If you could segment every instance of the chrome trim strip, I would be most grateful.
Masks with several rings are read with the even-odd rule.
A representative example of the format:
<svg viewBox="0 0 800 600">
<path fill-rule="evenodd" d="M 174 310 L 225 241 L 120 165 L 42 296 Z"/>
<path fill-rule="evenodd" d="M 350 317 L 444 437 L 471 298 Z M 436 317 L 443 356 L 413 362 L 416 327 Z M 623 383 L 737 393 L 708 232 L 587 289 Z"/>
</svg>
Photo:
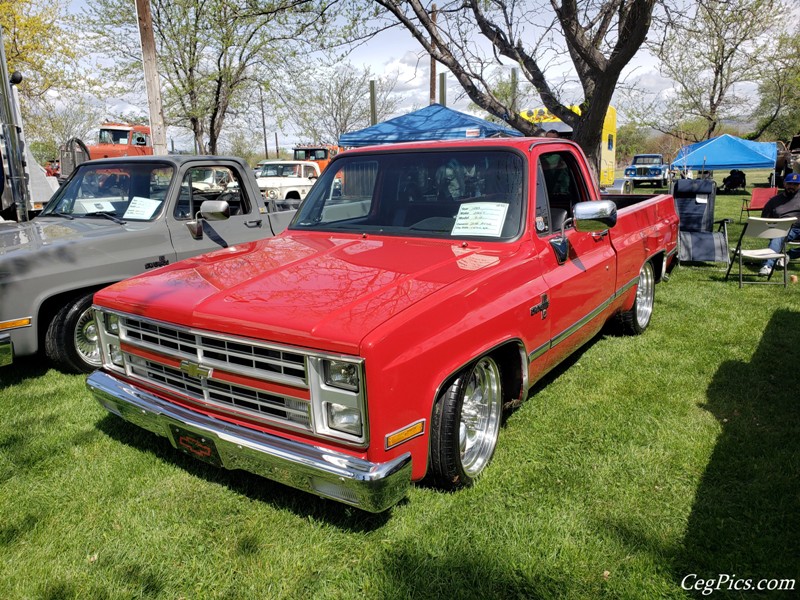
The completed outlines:
<svg viewBox="0 0 800 600">
<path fill-rule="evenodd" d="M 600 313 L 608 307 L 617 296 L 615 293 L 588 314 L 556 336 L 551 341 L 551 347 L 555 347 L 577 331 L 593 319 Z"/>
<path fill-rule="evenodd" d="M 638 275 L 630 281 L 624 285 L 614 294 L 613 298 L 617 298 L 625 293 L 634 286 L 638 284 L 639 280 L 639 276 Z"/>
<path fill-rule="evenodd" d="M 549 341 L 532 351 L 528 356 L 528 361 L 529 363 L 538 358 L 547 352 L 551 347 L 551 341 Z"/>
<path fill-rule="evenodd" d="M 333 450 L 285 439 L 278 436 L 235 425 L 181 408 L 124 382 L 102 371 L 96 371 L 87 378 L 87 386 L 97 401 L 108 411 L 138 426 L 168 439 L 177 448 L 170 430 L 170 425 L 177 425 L 193 433 L 213 440 L 224 468 L 244 470 L 317 495 L 349 504 L 370 512 L 382 512 L 402 499 L 410 485 L 412 464 L 410 452 L 384 463 L 374 463 Z"/>
<path fill-rule="evenodd" d="M 14 359 L 13 344 L 11 340 L 10 334 L 5 333 L 0 335 L 0 367 L 11 365 Z"/>
<path fill-rule="evenodd" d="M 631 280 L 616 291 L 616 292 L 588 314 L 541 346 L 532 351 L 528 356 L 529 363 L 538 358 L 576 332 L 608 307 L 611 303 L 629 290 L 638 283 L 639 277 L 638 275 Z"/>
</svg>

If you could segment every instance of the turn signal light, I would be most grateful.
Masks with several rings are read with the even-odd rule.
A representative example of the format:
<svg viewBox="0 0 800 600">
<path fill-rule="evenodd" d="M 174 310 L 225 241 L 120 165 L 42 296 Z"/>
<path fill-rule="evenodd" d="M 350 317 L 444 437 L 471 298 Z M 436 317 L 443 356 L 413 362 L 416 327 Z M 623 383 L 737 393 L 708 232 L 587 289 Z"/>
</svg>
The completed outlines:
<svg viewBox="0 0 800 600">
<path fill-rule="evenodd" d="M 16 319 L 0 322 L 0 330 L 12 329 L 31 326 L 32 321 L 32 317 Z"/>
<path fill-rule="evenodd" d="M 393 433 L 386 436 L 386 443 L 385 447 L 387 450 L 402 443 L 420 435 L 424 432 L 424 425 L 425 421 L 421 420 Z"/>
</svg>

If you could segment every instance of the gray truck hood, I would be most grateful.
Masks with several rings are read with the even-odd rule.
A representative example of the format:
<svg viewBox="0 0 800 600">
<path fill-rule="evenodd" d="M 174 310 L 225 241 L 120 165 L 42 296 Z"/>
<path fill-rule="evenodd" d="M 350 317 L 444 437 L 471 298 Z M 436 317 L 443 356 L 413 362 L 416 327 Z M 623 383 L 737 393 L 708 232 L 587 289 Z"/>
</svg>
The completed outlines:
<svg viewBox="0 0 800 600">
<path fill-rule="evenodd" d="M 118 234 L 127 229 L 130 225 L 120 225 L 102 217 L 76 218 L 72 220 L 61 217 L 40 217 L 31 221 L 22 223 L 6 222 L 0 223 L 0 256 L 9 254 L 14 255 L 21 253 L 38 251 L 46 247 L 52 249 L 65 245 L 87 240 L 92 241 L 98 238 Z"/>
</svg>

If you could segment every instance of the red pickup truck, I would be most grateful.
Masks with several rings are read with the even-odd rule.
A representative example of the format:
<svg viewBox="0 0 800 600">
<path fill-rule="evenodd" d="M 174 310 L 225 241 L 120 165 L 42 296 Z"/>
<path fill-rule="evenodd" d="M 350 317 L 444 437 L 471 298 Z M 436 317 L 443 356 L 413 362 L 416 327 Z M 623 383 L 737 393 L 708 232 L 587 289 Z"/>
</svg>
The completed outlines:
<svg viewBox="0 0 800 600">
<path fill-rule="evenodd" d="M 600 197 L 578 146 L 565 140 L 511 138 L 393 145 L 349 151 L 337 156 L 315 184 L 287 230 L 275 238 L 245 243 L 170 265 L 100 290 L 94 299 L 103 366 L 88 378 L 89 389 L 106 410 L 168 439 L 179 450 L 228 469 L 241 469 L 373 512 L 383 511 L 402 498 L 411 482 L 427 477 L 443 489 L 469 485 L 487 466 L 497 445 L 502 411 L 524 401 L 532 384 L 614 319 L 630 334 L 642 333 L 651 321 L 655 283 L 665 278 L 676 258 L 678 220 L 671 195 Z"/>
</svg>

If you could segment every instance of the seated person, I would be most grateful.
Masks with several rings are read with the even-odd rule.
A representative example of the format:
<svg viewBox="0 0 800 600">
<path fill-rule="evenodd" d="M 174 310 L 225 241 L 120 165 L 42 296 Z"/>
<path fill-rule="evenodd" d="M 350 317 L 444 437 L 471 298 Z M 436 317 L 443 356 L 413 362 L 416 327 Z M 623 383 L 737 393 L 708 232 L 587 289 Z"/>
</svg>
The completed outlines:
<svg viewBox="0 0 800 600">
<path fill-rule="evenodd" d="M 786 176 L 784 182 L 784 190 L 769 200 L 762 211 L 761 218 L 782 218 L 791 217 L 800 218 L 800 173 L 792 173 Z M 789 231 L 785 239 L 786 243 L 800 239 L 800 222 L 796 222 Z M 769 242 L 769 248 L 775 252 L 780 252 L 783 246 L 784 238 L 775 238 Z M 759 275 L 769 275 L 772 271 L 775 259 L 768 259 L 759 271 Z M 791 250 L 787 253 L 790 259 L 800 258 L 800 248 Z M 779 259 L 778 268 L 783 267 L 781 259 Z"/>
<path fill-rule="evenodd" d="M 464 169 L 457 159 L 452 159 L 445 164 L 439 167 L 436 172 L 437 199 L 441 201 L 455 201 L 464 196 L 465 185 L 464 180 Z"/>
</svg>

